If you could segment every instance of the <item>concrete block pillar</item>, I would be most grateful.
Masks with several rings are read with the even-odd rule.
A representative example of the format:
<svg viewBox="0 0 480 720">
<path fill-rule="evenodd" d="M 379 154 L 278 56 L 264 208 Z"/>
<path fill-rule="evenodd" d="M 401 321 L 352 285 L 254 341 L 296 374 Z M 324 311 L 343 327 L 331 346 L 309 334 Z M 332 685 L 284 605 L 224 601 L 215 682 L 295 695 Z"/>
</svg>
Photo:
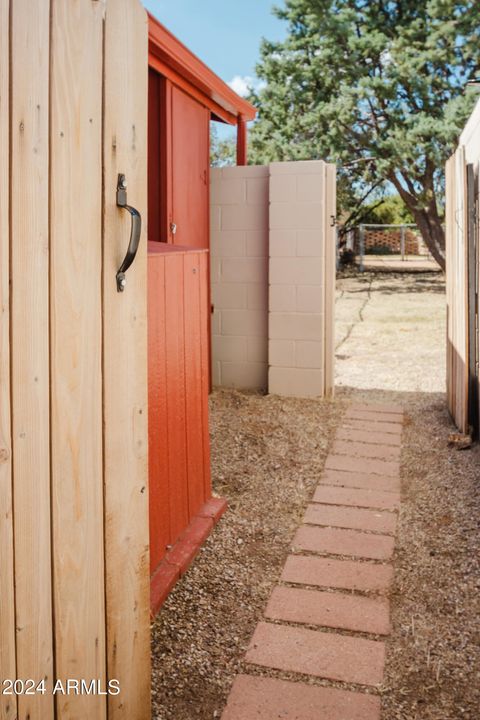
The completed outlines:
<svg viewBox="0 0 480 720">
<path fill-rule="evenodd" d="M 333 352 L 331 331 L 326 327 L 331 321 L 331 301 L 327 301 L 326 292 L 332 292 L 331 281 L 326 281 L 327 269 L 335 275 L 335 267 L 331 268 L 331 256 L 334 251 L 334 238 L 328 228 L 333 227 L 331 215 L 335 214 L 328 192 L 329 166 L 321 160 L 304 162 L 272 163 L 270 167 L 269 262 L 269 393 L 287 396 L 308 397 L 324 396 L 328 391 L 327 355 Z"/>
<path fill-rule="evenodd" d="M 213 169 L 211 189 L 211 276 L 213 305 L 212 340 L 213 384 L 217 386 L 266 390 L 275 394 L 308 397 L 324 396 L 333 390 L 333 318 L 335 279 L 335 167 L 320 161 L 273 163 L 268 166 Z"/>
<path fill-rule="evenodd" d="M 214 310 L 212 321 L 212 378 L 214 386 L 266 390 L 268 378 L 268 188 L 269 175 L 268 167 L 258 166 L 245 166 L 212 169 L 211 196 L 211 287 Z"/>
</svg>

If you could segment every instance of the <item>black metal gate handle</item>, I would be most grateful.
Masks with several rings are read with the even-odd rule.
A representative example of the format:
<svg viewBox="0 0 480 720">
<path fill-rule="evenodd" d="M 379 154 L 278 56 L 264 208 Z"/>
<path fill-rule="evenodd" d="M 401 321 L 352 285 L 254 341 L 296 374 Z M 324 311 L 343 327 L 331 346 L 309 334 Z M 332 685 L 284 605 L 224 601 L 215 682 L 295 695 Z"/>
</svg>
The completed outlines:
<svg viewBox="0 0 480 720">
<path fill-rule="evenodd" d="M 141 233 L 141 214 L 135 209 L 127 204 L 127 194 L 126 190 L 127 186 L 126 179 L 124 174 L 119 174 L 117 184 L 117 206 L 126 210 L 131 214 L 131 230 L 130 239 L 126 255 L 116 275 L 117 287 L 117 292 L 123 292 L 126 285 L 126 278 L 125 273 L 132 264 L 135 258 L 139 245 Z"/>
</svg>

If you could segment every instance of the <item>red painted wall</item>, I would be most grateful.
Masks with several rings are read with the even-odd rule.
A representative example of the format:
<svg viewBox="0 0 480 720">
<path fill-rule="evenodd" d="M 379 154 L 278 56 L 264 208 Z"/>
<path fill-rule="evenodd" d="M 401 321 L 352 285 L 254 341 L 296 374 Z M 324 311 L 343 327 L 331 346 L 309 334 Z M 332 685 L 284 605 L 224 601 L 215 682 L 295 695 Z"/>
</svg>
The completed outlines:
<svg viewBox="0 0 480 720">
<path fill-rule="evenodd" d="M 149 141 L 148 146 L 149 208 L 148 212 L 149 240 L 167 242 L 184 246 L 202 248 L 209 248 L 209 192 L 210 110 L 151 68 L 149 74 Z M 176 233 L 172 229 L 173 223 L 176 227 Z"/>
<path fill-rule="evenodd" d="M 172 203 L 171 216 L 178 229 L 172 239 L 173 243 L 190 247 L 209 248 L 209 149 L 210 111 L 179 88 L 172 86 L 172 101 L 171 105 L 172 119 Z"/>
<path fill-rule="evenodd" d="M 209 360 L 208 355 L 208 252 L 150 241 L 148 260 L 148 363 L 149 385 L 149 463 L 151 568 L 152 574 L 166 553 L 168 545 L 172 545 L 211 495 L 208 413 Z"/>
</svg>

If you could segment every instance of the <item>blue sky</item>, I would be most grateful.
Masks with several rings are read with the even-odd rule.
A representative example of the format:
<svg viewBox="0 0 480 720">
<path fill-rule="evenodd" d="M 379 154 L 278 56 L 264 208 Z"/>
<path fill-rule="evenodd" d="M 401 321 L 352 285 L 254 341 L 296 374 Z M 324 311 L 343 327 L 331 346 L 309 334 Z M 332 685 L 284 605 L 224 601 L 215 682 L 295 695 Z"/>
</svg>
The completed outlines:
<svg viewBox="0 0 480 720">
<path fill-rule="evenodd" d="M 172 32 L 226 82 L 230 83 L 235 78 L 250 78 L 254 76 L 254 70 L 259 54 L 259 47 L 262 36 L 272 40 L 284 38 L 285 24 L 270 14 L 274 0 L 144 0 L 144 5 Z M 235 89 L 241 89 L 241 82 L 237 79 Z M 282 0 L 275 0 L 280 5 Z"/>
</svg>

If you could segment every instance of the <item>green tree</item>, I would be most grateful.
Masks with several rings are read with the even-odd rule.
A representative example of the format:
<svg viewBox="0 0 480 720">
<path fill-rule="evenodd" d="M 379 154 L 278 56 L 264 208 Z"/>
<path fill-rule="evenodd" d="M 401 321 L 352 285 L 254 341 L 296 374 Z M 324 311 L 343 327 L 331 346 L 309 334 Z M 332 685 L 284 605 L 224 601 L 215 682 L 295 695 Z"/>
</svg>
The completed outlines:
<svg viewBox="0 0 480 720">
<path fill-rule="evenodd" d="M 366 181 L 373 187 L 384 182 L 392 185 L 410 211 L 434 257 L 444 266 L 444 236 L 441 205 L 444 162 L 454 148 L 459 133 L 474 104 L 476 94 L 464 91 L 466 82 L 474 77 L 480 62 L 480 2 L 473 0 L 285 0 L 283 7 L 274 9 L 274 13 L 288 23 L 288 34 L 284 42 L 262 41 L 261 58 L 256 71 L 266 86 L 252 97 L 259 108 L 259 117 L 251 135 L 252 157 L 257 161 L 324 158 L 337 163 L 357 197 L 361 197 Z"/>
<path fill-rule="evenodd" d="M 388 195 L 375 202 L 369 204 L 365 206 L 362 222 L 366 223 L 381 224 L 410 224 L 415 222 L 412 214 L 399 196 L 400 195 Z"/>
<path fill-rule="evenodd" d="M 231 137 L 220 139 L 217 129 L 213 121 L 210 126 L 210 163 L 212 167 L 221 167 L 235 165 L 236 157 L 236 143 L 235 138 Z"/>
</svg>

